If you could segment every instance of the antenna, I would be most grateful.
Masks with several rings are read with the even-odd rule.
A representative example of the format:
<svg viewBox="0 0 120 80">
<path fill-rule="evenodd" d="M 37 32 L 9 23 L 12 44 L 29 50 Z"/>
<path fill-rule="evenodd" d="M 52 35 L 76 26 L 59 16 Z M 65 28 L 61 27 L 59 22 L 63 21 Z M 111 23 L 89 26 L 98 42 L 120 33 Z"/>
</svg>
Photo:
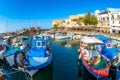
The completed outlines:
<svg viewBox="0 0 120 80">
<path fill-rule="evenodd" d="M 6 32 L 8 32 L 8 28 L 7 30 L 8 26 L 8 21 L 6 21 Z"/>
<path fill-rule="evenodd" d="M 37 27 L 40 27 L 40 21 L 38 19 L 38 23 Z"/>
<path fill-rule="evenodd" d="M 32 23 L 31 24 L 33 28 L 34 26 L 34 21 L 32 19 Z"/>
<path fill-rule="evenodd" d="M 25 19 L 25 28 L 27 28 L 27 21 Z"/>
</svg>

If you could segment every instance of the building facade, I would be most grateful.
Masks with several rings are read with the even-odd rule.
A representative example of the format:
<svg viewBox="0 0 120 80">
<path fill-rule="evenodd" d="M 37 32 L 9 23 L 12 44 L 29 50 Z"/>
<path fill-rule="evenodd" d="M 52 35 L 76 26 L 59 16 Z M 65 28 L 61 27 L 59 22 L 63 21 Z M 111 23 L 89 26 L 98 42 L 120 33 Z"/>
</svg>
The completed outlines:
<svg viewBox="0 0 120 80">
<path fill-rule="evenodd" d="M 97 18 L 98 22 L 97 27 L 103 28 L 102 29 L 102 30 L 112 33 L 120 33 L 120 8 L 109 8 L 103 11 L 99 11 L 98 9 L 97 13 L 95 10 L 95 15 Z M 80 21 L 78 25 L 77 20 L 81 18 L 81 19 L 86 15 L 84 14 L 79 14 L 77 15 L 72 15 L 68 17 L 70 18 L 66 19 L 61 19 L 55 20 L 52 22 L 52 26 L 53 28 L 55 24 L 56 25 L 59 27 L 63 27 L 68 28 L 76 27 L 85 26 L 83 22 L 81 20 L 81 23 Z"/>
<path fill-rule="evenodd" d="M 110 33 L 120 33 L 120 8 L 108 8 L 106 11 L 100 12 L 96 15 L 98 19 L 98 26 L 106 28 L 109 28 Z"/>
<path fill-rule="evenodd" d="M 83 26 L 84 25 L 82 21 L 81 20 L 81 24 L 78 24 L 77 21 L 79 18 L 83 18 L 85 16 L 82 14 L 78 14 L 80 15 L 72 15 L 68 17 L 70 18 L 66 19 L 62 19 L 54 20 L 52 23 L 52 27 L 54 27 L 54 25 L 58 25 L 58 27 L 66 27 L 66 28 L 79 27 L 80 25 Z"/>
</svg>

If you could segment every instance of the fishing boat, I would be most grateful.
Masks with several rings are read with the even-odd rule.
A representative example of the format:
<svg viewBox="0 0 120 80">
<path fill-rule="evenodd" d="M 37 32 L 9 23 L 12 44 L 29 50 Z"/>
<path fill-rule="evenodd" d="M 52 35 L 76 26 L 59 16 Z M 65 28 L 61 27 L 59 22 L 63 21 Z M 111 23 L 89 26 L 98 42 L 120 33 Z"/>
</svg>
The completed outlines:
<svg viewBox="0 0 120 80">
<path fill-rule="evenodd" d="M 53 37 L 49 34 L 46 34 L 45 33 L 38 35 L 34 35 L 33 38 L 36 39 L 38 38 L 46 40 L 51 40 L 52 38 Z"/>
<path fill-rule="evenodd" d="M 69 32 L 67 33 L 63 34 L 65 33 L 59 33 L 55 34 L 55 39 L 58 40 L 71 39 L 72 39 L 72 38 L 74 34 L 74 33 Z"/>
<path fill-rule="evenodd" d="M 111 63 L 110 69 L 110 73 L 111 79 L 118 80 L 120 77 L 120 47 L 114 47 L 114 44 L 118 44 L 119 42 L 112 39 L 112 38 L 99 34 L 94 35 L 99 39 L 103 41 L 105 43 L 103 43 L 101 52 L 103 56 L 105 56 Z"/>
<path fill-rule="evenodd" d="M 91 74 L 97 79 L 103 78 L 104 77 L 108 77 L 109 75 L 109 65 L 105 57 L 102 56 L 100 52 L 101 51 L 101 47 L 103 43 L 102 41 L 94 37 L 84 36 L 80 41 L 80 52 L 79 59 L 81 59 L 83 64 L 85 67 L 89 72 Z"/>
<path fill-rule="evenodd" d="M 5 45 L 1 44 L 0 45 L 0 59 L 3 60 L 5 52 L 6 52 L 6 48 Z"/>
<path fill-rule="evenodd" d="M 11 49 L 7 51 L 6 56 L 5 54 L 7 62 L 11 65 L 9 66 L 12 66 L 13 69 L 16 69 L 26 71 L 29 73 L 29 71 L 42 69 L 43 68 L 47 66 L 51 63 L 52 59 L 52 55 L 50 47 L 50 45 L 49 41 L 45 39 L 45 36 L 41 35 L 35 35 L 31 41 L 31 44 L 24 44 L 15 46 L 12 48 L 11 46 Z M 31 75 L 31 72 L 30 73 Z"/>
<path fill-rule="evenodd" d="M 115 64 L 120 63 L 120 57 L 119 59 L 118 57 L 120 54 L 120 49 L 118 48 L 113 47 L 113 39 L 110 39 L 112 38 L 99 34 L 94 35 L 99 39 L 104 42 L 102 46 L 102 50 L 101 51 L 102 55 L 106 57 L 109 61 L 119 61 Z M 118 58 L 119 60 L 117 60 Z"/>
</svg>

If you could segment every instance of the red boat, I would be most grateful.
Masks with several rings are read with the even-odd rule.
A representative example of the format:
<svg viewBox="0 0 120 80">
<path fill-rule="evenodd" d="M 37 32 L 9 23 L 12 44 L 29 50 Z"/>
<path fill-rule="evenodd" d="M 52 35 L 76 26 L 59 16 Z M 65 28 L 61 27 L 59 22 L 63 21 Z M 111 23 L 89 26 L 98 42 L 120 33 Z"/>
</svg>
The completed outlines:
<svg viewBox="0 0 120 80">
<path fill-rule="evenodd" d="M 109 65 L 107 61 L 107 59 L 106 59 L 102 56 L 100 52 L 101 52 L 102 43 L 104 43 L 102 41 L 94 37 L 88 37 L 86 36 L 82 38 L 80 44 L 80 56 L 83 63 L 85 67 L 91 74 L 97 78 L 100 78 L 109 76 Z"/>
</svg>

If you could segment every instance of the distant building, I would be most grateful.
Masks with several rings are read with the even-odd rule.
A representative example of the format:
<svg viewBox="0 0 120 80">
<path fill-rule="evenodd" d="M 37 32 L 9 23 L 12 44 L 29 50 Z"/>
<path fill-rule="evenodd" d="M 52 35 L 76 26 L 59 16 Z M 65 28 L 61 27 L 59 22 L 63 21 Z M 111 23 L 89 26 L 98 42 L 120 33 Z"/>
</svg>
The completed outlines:
<svg viewBox="0 0 120 80">
<path fill-rule="evenodd" d="M 97 27 L 101 27 L 105 32 L 106 29 L 107 32 L 114 33 L 112 32 L 116 33 L 120 33 L 120 8 L 109 8 L 104 11 L 95 10 L 97 11 L 95 11 L 95 15 L 97 18 L 98 22 Z M 83 22 L 82 21 L 78 23 L 81 23 L 79 24 L 78 25 L 77 20 L 84 17 L 86 15 L 84 14 L 79 14 L 75 15 L 70 15 L 68 19 L 62 19 L 54 20 L 52 24 L 52 28 L 54 25 L 58 25 L 56 26 L 61 27 L 69 28 L 76 27 L 85 26 Z"/>
<path fill-rule="evenodd" d="M 115 33 L 120 33 L 120 8 L 108 8 L 106 11 L 100 12 L 97 14 L 96 15 L 98 19 L 98 26 L 103 27 L 107 27 L 111 29 L 109 30 Z"/>
<path fill-rule="evenodd" d="M 58 25 L 58 27 L 63 27 L 67 28 L 78 27 L 80 26 L 76 21 L 77 19 L 85 17 L 84 16 L 84 14 L 80 14 L 76 15 L 72 15 L 68 17 L 70 18 L 66 19 L 62 19 L 54 20 L 52 23 L 52 27 L 54 27 L 54 25 Z M 81 26 L 85 26 L 84 25 L 84 24 L 85 23 L 81 22 Z"/>
</svg>

